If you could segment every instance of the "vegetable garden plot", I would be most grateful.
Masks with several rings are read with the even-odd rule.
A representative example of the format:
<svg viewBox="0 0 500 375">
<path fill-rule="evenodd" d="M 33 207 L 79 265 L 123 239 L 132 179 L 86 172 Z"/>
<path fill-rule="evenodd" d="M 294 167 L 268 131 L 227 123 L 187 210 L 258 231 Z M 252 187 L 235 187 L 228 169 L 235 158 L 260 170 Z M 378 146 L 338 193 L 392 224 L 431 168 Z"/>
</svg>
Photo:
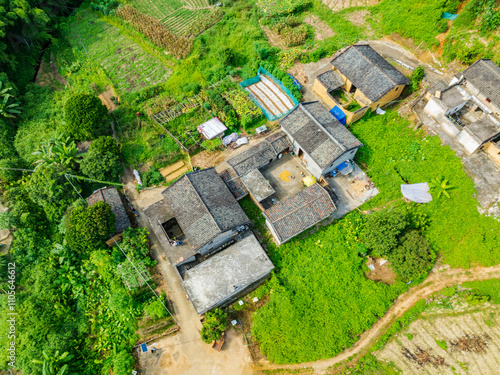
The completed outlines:
<svg viewBox="0 0 500 375">
<path fill-rule="evenodd" d="M 498 309 L 492 308 L 487 310 L 455 316 L 447 316 L 415 321 L 408 327 L 407 331 L 396 336 L 379 352 L 374 353 L 377 358 L 388 362 L 392 362 L 403 371 L 403 374 L 473 374 L 489 375 L 497 374 L 500 367 L 500 334 Z"/>
<path fill-rule="evenodd" d="M 72 22 L 67 32 L 67 39 L 75 49 L 82 50 L 84 46 L 90 58 L 101 66 L 117 88 L 129 92 L 137 91 L 157 84 L 164 81 L 171 75 L 172 71 L 163 65 L 161 61 L 147 53 L 138 45 L 123 34 L 116 28 L 88 12 L 81 12 L 79 18 Z"/>
</svg>

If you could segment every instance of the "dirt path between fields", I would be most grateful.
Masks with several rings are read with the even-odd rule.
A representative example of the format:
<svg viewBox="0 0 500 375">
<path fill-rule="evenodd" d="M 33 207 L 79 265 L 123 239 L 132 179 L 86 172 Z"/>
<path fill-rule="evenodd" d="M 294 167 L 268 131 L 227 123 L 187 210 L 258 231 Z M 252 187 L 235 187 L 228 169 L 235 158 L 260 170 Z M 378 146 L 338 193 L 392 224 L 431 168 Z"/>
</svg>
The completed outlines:
<svg viewBox="0 0 500 375">
<path fill-rule="evenodd" d="M 343 367 L 339 367 L 333 370 L 327 370 L 332 366 L 348 360 L 352 356 L 356 356 L 346 364 L 355 362 L 362 356 L 367 353 L 372 346 L 391 326 L 394 322 L 419 301 L 444 288 L 460 283 L 469 281 L 484 280 L 494 278 L 500 278 L 500 265 L 487 268 L 480 267 L 468 270 L 458 269 L 447 269 L 435 272 L 430 275 L 424 283 L 412 288 L 397 298 L 392 306 L 381 319 L 380 319 L 368 330 L 361 335 L 359 340 L 350 348 L 335 357 L 314 362 L 310 362 L 293 365 L 275 365 L 266 360 L 253 366 L 255 371 L 274 370 L 280 369 L 285 370 L 297 370 L 307 368 L 312 368 L 315 373 L 321 374 L 328 373 L 330 374 L 340 372 Z"/>
</svg>

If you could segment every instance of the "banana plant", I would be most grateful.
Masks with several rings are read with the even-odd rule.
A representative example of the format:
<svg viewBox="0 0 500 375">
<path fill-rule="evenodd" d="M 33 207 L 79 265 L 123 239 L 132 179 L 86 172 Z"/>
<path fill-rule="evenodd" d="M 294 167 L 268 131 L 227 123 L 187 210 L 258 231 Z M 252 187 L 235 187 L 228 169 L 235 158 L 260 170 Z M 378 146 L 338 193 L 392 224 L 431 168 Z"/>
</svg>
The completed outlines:
<svg viewBox="0 0 500 375">
<path fill-rule="evenodd" d="M 68 167 L 73 168 L 78 159 L 82 157 L 78 153 L 78 149 L 74 141 L 72 141 L 70 137 L 68 137 L 63 134 L 59 134 L 54 138 L 52 138 L 41 144 L 39 147 L 32 155 L 36 155 L 41 158 L 35 162 L 36 166 L 35 171 L 40 165 L 47 164 L 57 164 Z"/>
<path fill-rule="evenodd" d="M 46 351 L 42 351 L 42 355 L 43 359 L 39 360 L 33 360 L 33 363 L 42 365 L 42 375 L 68 375 L 68 364 L 64 364 L 74 357 L 67 352 L 60 354 L 59 349 L 52 355 L 48 354 Z"/>
<path fill-rule="evenodd" d="M 9 93 L 12 89 L 11 87 L 3 88 L 3 83 L 4 82 L 0 81 L 0 95 L 3 99 L 0 102 L 0 115 L 7 118 L 15 118 L 17 114 L 21 114 L 20 108 L 20 102 L 16 101 L 12 102 L 10 99 L 15 97 Z"/>
<path fill-rule="evenodd" d="M 451 190 L 455 187 L 447 182 L 450 181 L 446 179 L 442 176 L 440 176 L 436 178 L 431 180 L 431 184 L 429 184 L 430 187 L 438 191 L 437 197 L 441 197 L 442 194 L 448 198 L 450 198 L 449 190 Z"/>
</svg>

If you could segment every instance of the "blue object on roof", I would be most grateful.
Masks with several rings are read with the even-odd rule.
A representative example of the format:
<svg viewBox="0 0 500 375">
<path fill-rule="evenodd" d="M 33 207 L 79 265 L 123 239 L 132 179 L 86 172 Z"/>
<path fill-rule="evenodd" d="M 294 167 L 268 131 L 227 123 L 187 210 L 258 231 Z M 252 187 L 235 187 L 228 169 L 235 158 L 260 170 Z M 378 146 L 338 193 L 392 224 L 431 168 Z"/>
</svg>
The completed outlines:
<svg viewBox="0 0 500 375">
<path fill-rule="evenodd" d="M 147 352 L 148 348 L 147 349 L 147 344 L 144 343 L 140 345 L 142 353 L 143 353 Z"/>
<path fill-rule="evenodd" d="M 339 171 L 343 169 L 348 167 L 350 165 L 346 162 L 344 162 L 340 164 L 337 167 L 337 168 Z"/>
<path fill-rule="evenodd" d="M 341 124 L 346 125 L 346 114 L 337 106 L 335 106 L 329 111 Z"/>
<path fill-rule="evenodd" d="M 302 89 L 302 87 L 296 78 L 292 75 L 288 73 L 287 73 L 289 77 L 293 80 L 294 85 L 300 90 Z"/>
<path fill-rule="evenodd" d="M 458 16 L 457 14 L 453 14 L 446 12 L 444 12 L 441 17 L 442 18 L 454 21 Z"/>
</svg>

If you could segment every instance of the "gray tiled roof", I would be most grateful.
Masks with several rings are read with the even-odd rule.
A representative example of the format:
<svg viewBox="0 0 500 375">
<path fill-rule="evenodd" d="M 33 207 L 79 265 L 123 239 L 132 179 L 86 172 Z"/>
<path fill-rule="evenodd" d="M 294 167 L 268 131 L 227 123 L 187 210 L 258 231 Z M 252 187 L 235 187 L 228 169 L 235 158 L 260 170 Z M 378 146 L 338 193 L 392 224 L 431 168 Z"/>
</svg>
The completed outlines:
<svg viewBox="0 0 500 375">
<path fill-rule="evenodd" d="M 230 167 L 219 173 L 219 174 L 226 184 L 234 196 L 237 200 L 245 197 L 248 193 L 247 189 L 241 181 L 240 177 L 236 175 L 235 171 Z"/>
<path fill-rule="evenodd" d="M 256 145 L 228 160 L 227 162 L 234 170 L 238 176 L 243 176 L 256 169 L 259 169 L 266 165 L 280 153 L 290 147 L 290 143 L 286 134 L 280 131 L 272 134 Z"/>
<path fill-rule="evenodd" d="M 472 65 L 462 72 L 463 76 L 475 87 L 492 102 L 498 106 L 500 106 L 500 67 L 499 67 L 489 59 L 482 59 L 477 61 Z"/>
<path fill-rule="evenodd" d="M 162 194 L 173 211 L 179 225 L 191 245 L 196 250 L 204 245 L 219 234 L 241 225 L 249 223 L 249 220 L 222 179 L 213 168 L 188 173 L 166 189 Z"/>
<path fill-rule="evenodd" d="M 336 71 L 330 70 L 317 76 L 318 81 L 323 84 L 323 85 L 328 91 L 332 91 L 337 89 L 344 85 L 344 81 L 340 75 Z"/>
<path fill-rule="evenodd" d="M 470 134 L 474 135 L 479 142 L 485 142 L 499 135 L 500 133 L 500 121 L 496 120 L 493 116 L 484 116 L 476 122 L 469 124 L 465 127 Z"/>
<path fill-rule="evenodd" d="M 281 126 L 285 129 L 300 146 L 321 168 L 325 168 L 333 162 L 345 152 L 362 146 L 361 142 L 327 110 L 317 101 L 315 102 L 301 103 L 290 113 L 280 121 Z"/>
<path fill-rule="evenodd" d="M 331 215 L 336 209 L 336 208 L 328 193 L 317 183 L 284 200 L 264 211 L 264 215 L 273 228 L 281 243 L 285 242 L 307 229 Z"/>
<path fill-rule="evenodd" d="M 115 223 L 115 227 L 116 233 L 121 233 L 127 228 L 131 226 L 127 213 L 121 199 L 118 191 L 116 187 L 105 187 L 95 191 L 92 195 L 87 198 L 87 202 L 89 206 L 90 206 L 99 201 L 103 201 L 107 203 L 111 206 L 112 212 L 116 215 Z"/>
<path fill-rule="evenodd" d="M 371 47 L 365 43 L 358 45 L 353 45 L 338 53 L 334 58 L 331 63 L 336 68 L 349 80 L 369 99 L 373 102 L 377 101 L 388 92 L 398 85 L 408 85 L 410 81 Z"/>
</svg>

